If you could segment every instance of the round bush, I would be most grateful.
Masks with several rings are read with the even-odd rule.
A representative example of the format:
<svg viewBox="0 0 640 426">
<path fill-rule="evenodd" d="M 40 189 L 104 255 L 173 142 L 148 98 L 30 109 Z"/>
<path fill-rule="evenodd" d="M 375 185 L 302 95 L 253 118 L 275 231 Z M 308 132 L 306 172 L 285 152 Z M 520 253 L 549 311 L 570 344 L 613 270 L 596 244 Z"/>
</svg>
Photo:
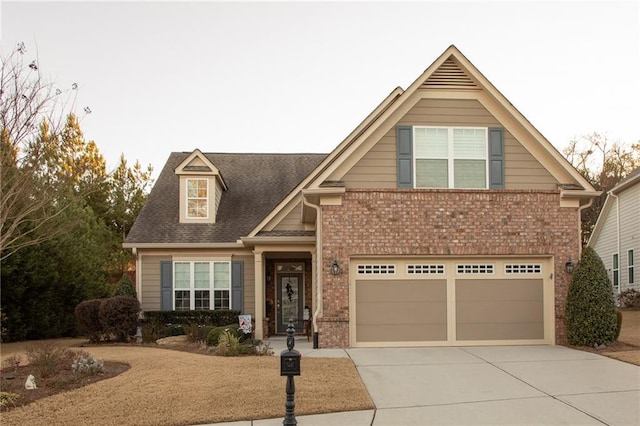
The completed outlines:
<svg viewBox="0 0 640 426">
<path fill-rule="evenodd" d="M 99 312 L 100 320 L 105 332 L 113 335 L 119 341 L 126 342 L 130 335 L 135 334 L 138 321 L 138 316 L 141 309 L 139 301 L 135 298 L 128 296 L 115 296 L 105 300 L 101 303 Z"/>
<path fill-rule="evenodd" d="M 217 346 L 219 341 L 220 336 L 222 335 L 225 330 L 229 330 L 230 335 L 237 337 L 242 341 L 244 338 L 244 334 L 239 329 L 239 324 L 230 324 L 225 326 L 217 327 L 212 328 L 208 333 L 206 338 L 206 342 L 207 346 Z"/>
<path fill-rule="evenodd" d="M 99 310 L 103 299 L 93 299 L 84 301 L 77 305 L 75 309 L 75 314 L 80 334 L 85 336 L 93 343 L 98 343 L 101 339 L 104 333 L 103 327 L 100 320 Z"/>
<path fill-rule="evenodd" d="M 617 318 L 615 304 L 610 281 L 604 265 L 597 253 L 590 247 L 586 247 L 584 251 L 579 265 L 572 278 L 569 288 L 566 313 L 567 336 L 570 344 L 574 345 L 589 346 L 611 342 L 615 340 Z"/>
</svg>

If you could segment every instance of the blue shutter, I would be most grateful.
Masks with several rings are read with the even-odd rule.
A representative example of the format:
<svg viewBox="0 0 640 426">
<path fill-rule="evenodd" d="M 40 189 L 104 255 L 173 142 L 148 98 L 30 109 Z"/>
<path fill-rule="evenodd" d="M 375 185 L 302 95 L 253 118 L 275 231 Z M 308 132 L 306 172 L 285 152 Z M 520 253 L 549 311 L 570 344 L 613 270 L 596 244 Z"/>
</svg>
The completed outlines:
<svg viewBox="0 0 640 426">
<path fill-rule="evenodd" d="M 232 298 L 232 304 L 231 309 L 243 311 L 243 300 L 244 268 L 244 261 L 232 261 L 231 266 L 231 276 Z"/>
<path fill-rule="evenodd" d="M 504 153 L 503 132 L 503 128 L 488 128 L 489 136 L 489 148 L 488 146 L 489 154 L 489 189 L 504 189 Z"/>
<path fill-rule="evenodd" d="M 161 261 L 161 311 L 168 311 L 173 310 L 173 280 L 172 261 Z"/>
<path fill-rule="evenodd" d="M 413 131 L 412 126 L 398 125 L 397 128 L 397 185 L 399 188 L 406 187 L 413 188 L 413 165 L 412 150 L 413 146 L 412 139 Z"/>
</svg>

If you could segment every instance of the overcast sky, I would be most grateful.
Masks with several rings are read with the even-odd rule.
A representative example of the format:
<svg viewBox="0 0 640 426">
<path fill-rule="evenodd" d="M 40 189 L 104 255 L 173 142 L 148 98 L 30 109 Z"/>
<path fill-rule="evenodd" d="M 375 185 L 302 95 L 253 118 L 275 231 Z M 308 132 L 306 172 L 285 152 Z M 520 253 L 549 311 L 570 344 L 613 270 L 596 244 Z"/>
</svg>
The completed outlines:
<svg viewBox="0 0 640 426">
<path fill-rule="evenodd" d="M 640 141 L 640 1 L 564 2 L 423 1 L 419 2 L 179 2 L 0 2 L 0 48 L 4 57 L 20 42 L 26 43 L 28 59 L 36 58 L 42 72 L 63 91 L 78 83 L 75 111 L 81 118 L 86 139 L 94 139 L 112 169 L 121 153 L 129 160 L 153 165 L 156 177 L 170 152 L 200 149 L 206 152 L 330 152 L 398 85 L 405 89 L 452 43 L 529 119 L 536 128 L 560 150 L 570 139 L 595 131 L 606 134 L 610 139 L 631 142 Z M 88 116 L 83 112 L 85 105 L 92 111 Z"/>
</svg>

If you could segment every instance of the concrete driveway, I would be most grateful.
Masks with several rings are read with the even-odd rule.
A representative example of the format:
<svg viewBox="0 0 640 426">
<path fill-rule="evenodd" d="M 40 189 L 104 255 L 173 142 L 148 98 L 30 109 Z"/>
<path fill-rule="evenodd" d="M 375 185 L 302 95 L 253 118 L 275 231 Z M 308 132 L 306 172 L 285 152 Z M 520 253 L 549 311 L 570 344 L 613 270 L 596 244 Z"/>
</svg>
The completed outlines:
<svg viewBox="0 0 640 426">
<path fill-rule="evenodd" d="M 296 417 L 299 425 L 365 426 L 402 425 L 640 425 L 640 367 L 594 354 L 558 346 L 462 347 L 352 349 L 345 350 L 329 349 L 312 350 L 306 342 L 296 346 L 306 356 L 349 356 L 354 362 L 376 406 L 376 410 L 337 413 Z M 237 426 L 273 426 L 282 424 L 282 418 L 232 423 Z"/>
<path fill-rule="evenodd" d="M 593 354 L 558 346 L 513 346 L 509 347 L 461 347 L 382 349 L 351 349 L 346 351 L 355 363 L 377 408 L 373 422 L 361 424 L 386 425 L 468 425 L 489 424 L 640 425 L 640 367 Z"/>
</svg>

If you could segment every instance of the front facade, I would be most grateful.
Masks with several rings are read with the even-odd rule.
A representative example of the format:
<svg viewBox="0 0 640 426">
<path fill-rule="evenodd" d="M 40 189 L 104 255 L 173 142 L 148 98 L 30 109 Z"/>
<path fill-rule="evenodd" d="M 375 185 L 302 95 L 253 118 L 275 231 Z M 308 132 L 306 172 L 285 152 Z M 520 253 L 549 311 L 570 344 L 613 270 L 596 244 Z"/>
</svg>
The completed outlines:
<svg viewBox="0 0 640 426">
<path fill-rule="evenodd" d="M 564 265 L 580 257 L 580 211 L 597 193 L 539 133 L 454 46 L 449 47 L 407 90 L 397 88 L 329 155 L 297 154 L 206 154 L 199 151 L 171 155 L 125 243 L 137 256 L 137 283 L 143 310 L 236 308 L 254 316 L 257 338 L 285 331 L 288 318 L 295 319 L 299 330 L 308 315 L 316 347 L 536 344 L 563 343 L 565 302 L 570 276 Z"/>
<path fill-rule="evenodd" d="M 608 192 L 606 199 L 588 243 L 598 254 L 602 260 L 609 274 L 614 293 L 618 294 L 625 290 L 630 289 L 640 290 L 640 274 L 636 265 L 640 254 L 640 168 L 635 170 Z"/>
</svg>

